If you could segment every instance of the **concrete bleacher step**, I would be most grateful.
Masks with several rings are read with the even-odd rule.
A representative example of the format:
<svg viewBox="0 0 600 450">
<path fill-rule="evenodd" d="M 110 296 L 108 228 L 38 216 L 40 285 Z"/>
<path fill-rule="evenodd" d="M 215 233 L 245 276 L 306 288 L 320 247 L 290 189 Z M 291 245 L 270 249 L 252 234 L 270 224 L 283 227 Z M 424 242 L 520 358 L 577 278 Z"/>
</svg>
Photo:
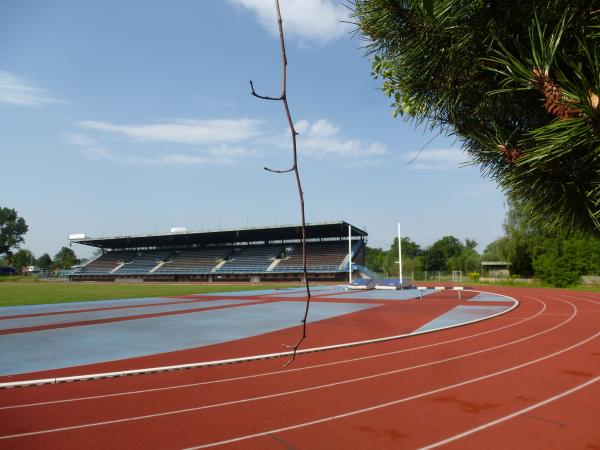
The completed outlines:
<svg viewBox="0 0 600 450">
<path fill-rule="evenodd" d="M 166 261 L 161 261 L 154 267 L 149 271 L 149 273 L 153 273 L 165 264 L 168 262 Z"/>
<path fill-rule="evenodd" d="M 269 266 L 266 270 L 266 272 L 272 272 L 275 267 L 283 260 L 281 259 L 275 259 Z"/>
<path fill-rule="evenodd" d="M 338 271 L 344 271 L 347 265 L 348 265 L 348 262 L 349 258 L 347 254 L 341 263 L 340 263 L 338 267 Z"/>
<path fill-rule="evenodd" d="M 228 260 L 224 260 L 220 262 L 210 271 L 212 272 L 216 272 L 224 265 L 228 262 Z"/>
<path fill-rule="evenodd" d="M 114 273 L 127 264 L 127 263 L 124 262 L 124 263 L 119 264 L 119 265 L 110 271 L 109 273 Z"/>
<path fill-rule="evenodd" d="M 87 262 L 85 264 L 83 267 L 85 267 L 89 265 L 100 258 L 104 256 L 104 254 L 102 253 L 98 255 L 97 255 Z"/>
</svg>

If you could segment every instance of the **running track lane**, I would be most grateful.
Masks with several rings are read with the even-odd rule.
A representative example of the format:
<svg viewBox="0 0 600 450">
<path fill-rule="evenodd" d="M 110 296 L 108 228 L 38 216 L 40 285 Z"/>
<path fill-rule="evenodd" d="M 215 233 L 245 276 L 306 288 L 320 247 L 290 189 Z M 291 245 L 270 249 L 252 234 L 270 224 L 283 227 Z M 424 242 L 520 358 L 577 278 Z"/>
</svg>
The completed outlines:
<svg viewBox="0 0 600 450">
<path fill-rule="evenodd" d="M 597 380 L 600 364 L 599 324 L 600 301 L 597 295 L 555 291 L 509 290 L 523 305 L 505 316 L 465 327 L 388 343 L 303 356 L 290 370 L 282 370 L 280 360 L 165 374 L 1 391 L 2 406 L 42 401 L 121 393 L 132 389 L 167 388 L 194 381 L 196 386 L 0 410 L 0 448 L 97 448 L 116 447 L 139 448 L 182 448 L 222 442 L 221 448 L 416 448 L 443 442 L 455 448 L 531 448 L 533 441 L 542 448 L 593 448 L 600 443 L 595 406 L 589 397 L 599 393 Z M 217 382 L 230 378 L 242 379 Z"/>
</svg>

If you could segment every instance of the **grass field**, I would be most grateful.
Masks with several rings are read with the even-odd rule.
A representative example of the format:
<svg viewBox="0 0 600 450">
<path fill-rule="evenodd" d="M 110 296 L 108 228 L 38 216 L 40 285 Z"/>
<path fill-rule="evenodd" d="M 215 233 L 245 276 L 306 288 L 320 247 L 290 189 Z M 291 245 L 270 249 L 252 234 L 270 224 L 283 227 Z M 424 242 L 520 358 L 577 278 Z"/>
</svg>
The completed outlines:
<svg viewBox="0 0 600 450">
<path fill-rule="evenodd" d="M 226 285 L 172 284 L 154 284 L 146 283 L 142 284 L 98 283 L 74 283 L 54 281 L 8 281 L 0 282 L 0 307 L 49 303 L 57 303 L 93 300 L 145 297 L 168 296 L 250 290 L 290 287 L 290 284 L 260 284 Z M 508 279 L 506 283 L 471 283 L 467 281 L 463 284 L 476 287 L 499 286 L 541 287 L 543 285 L 535 283 L 529 284 L 512 282 Z M 596 292 L 600 292 L 600 286 L 576 286 L 568 289 Z"/>
<path fill-rule="evenodd" d="M 262 284 L 242 285 L 205 285 L 183 284 L 116 284 L 52 282 L 41 281 L 37 282 L 18 282 L 0 282 L 0 306 L 8 306 L 53 303 L 73 302 L 77 301 L 145 297 L 179 295 L 235 291 L 289 287 L 289 285 Z"/>
</svg>

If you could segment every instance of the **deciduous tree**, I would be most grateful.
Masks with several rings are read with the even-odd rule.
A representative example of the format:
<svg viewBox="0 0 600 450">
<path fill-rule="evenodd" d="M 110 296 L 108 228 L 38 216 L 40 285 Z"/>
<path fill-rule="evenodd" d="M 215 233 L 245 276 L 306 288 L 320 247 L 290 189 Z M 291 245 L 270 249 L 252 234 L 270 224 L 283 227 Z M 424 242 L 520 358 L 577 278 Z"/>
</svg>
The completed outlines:
<svg viewBox="0 0 600 450">
<path fill-rule="evenodd" d="M 52 259 L 49 254 L 45 253 L 39 257 L 36 261 L 35 263 L 40 269 L 45 270 L 49 270 L 51 267 L 53 262 Z"/>
<path fill-rule="evenodd" d="M 539 239 L 534 250 L 533 263 L 536 277 L 549 284 L 559 287 L 564 287 L 578 283 L 583 275 L 600 274 L 600 239 L 590 236 L 577 235 L 573 236 L 567 236 L 560 234 L 553 236 L 545 236 Z"/>
<path fill-rule="evenodd" d="M 509 249 L 508 251 L 509 243 L 508 238 L 506 235 L 495 240 L 486 246 L 483 253 L 481 257 L 482 261 L 492 261 L 496 262 L 501 261 L 507 262 L 509 258 Z"/>
<path fill-rule="evenodd" d="M 525 221 L 523 214 L 520 208 L 514 205 L 510 205 L 504 225 L 505 232 L 507 237 L 507 256 L 510 263 L 510 274 L 525 277 L 530 277 L 534 275 L 533 260 L 533 249 L 536 237 L 539 237 L 541 231 L 537 230 Z"/>
<path fill-rule="evenodd" d="M 383 250 L 380 248 L 372 248 L 367 246 L 365 250 L 365 263 L 366 267 L 376 272 L 381 273 L 385 273 L 385 260 L 387 256 L 388 252 Z"/>
<path fill-rule="evenodd" d="M 428 271 L 460 270 L 460 267 L 453 268 L 449 266 L 449 262 L 452 258 L 460 256 L 463 251 L 464 246 L 459 239 L 453 236 L 444 236 L 426 249 L 423 256 L 424 260 L 424 269 Z"/>
<path fill-rule="evenodd" d="M 10 260 L 12 266 L 16 268 L 16 270 L 20 272 L 23 267 L 34 265 L 35 259 L 34 255 L 30 250 L 26 249 L 21 249 L 11 255 Z"/>
<path fill-rule="evenodd" d="M 76 257 L 75 252 L 71 249 L 67 247 L 62 247 L 59 251 L 54 257 L 54 261 L 53 268 L 60 269 L 67 269 L 78 263 L 78 261 Z"/>
<path fill-rule="evenodd" d="M 24 235 L 28 232 L 28 227 L 24 219 L 18 216 L 16 210 L 4 207 L 0 207 L 0 255 L 4 254 L 11 255 L 11 249 L 19 248 L 20 244 L 24 242 Z"/>
</svg>

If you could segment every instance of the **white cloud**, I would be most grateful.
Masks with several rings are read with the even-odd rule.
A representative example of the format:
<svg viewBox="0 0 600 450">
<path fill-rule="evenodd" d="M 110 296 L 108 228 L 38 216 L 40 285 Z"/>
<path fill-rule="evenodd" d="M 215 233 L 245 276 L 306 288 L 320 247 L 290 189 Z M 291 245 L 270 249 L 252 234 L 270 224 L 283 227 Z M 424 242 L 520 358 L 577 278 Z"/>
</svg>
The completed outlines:
<svg viewBox="0 0 600 450">
<path fill-rule="evenodd" d="M 242 159 L 258 155 L 258 151 L 239 146 L 221 145 L 208 147 L 200 150 L 178 153 L 170 152 L 166 153 L 145 151 L 141 152 L 118 152 L 101 143 L 87 135 L 79 133 L 70 133 L 65 135 L 67 142 L 83 148 L 85 157 L 94 160 L 105 160 L 120 164 L 155 166 L 181 166 L 215 164 L 222 165 L 229 165 L 234 164 Z"/>
<path fill-rule="evenodd" d="M 275 149 L 288 148 L 290 144 L 289 133 L 268 133 L 262 126 L 263 122 L 255 119 L 234 119 L 200 120 L 187 119 L 168 122 L 132 125 L 120 125 L 105 121 L 86 121 L 78 123 L 79 131 L 64 135 L 68 142 L 82 149 L 84 156 L 90 159 L 105 160 L 123 164 L 158 165 L 179 165 L 215 164 L 228 165 L 243 162 L 264 154 Z M 379 164 L 388 153 L 386 146 L 378 142 L 364 142 L 357 138 L 345 137 L 339 127 L 323 118 L 313 122 L 301 120 L 296 123 L 298 133 L 298 149 L 301 157 L 330 161 L 342 167 Z"/>
<path fill-rule="evenodd" d="M 62 101 L 53 96 L 50 92 L 44 89 L 30 85 L 24 80 L 7 71 L 0 70 L 0 103 L 5 103 L 13 105 L 35 107 L 50 103 L 54 103 Z"/>
<path fill-rule="evenodd" d="M 235 143 L 256 137 L 261 134 L 259 121 L 252 119 L 222 119 L 208 120 L 180 119 L 170 122 L 135 125 L 120 125 L 102 121 L 83 121 L 78 124 L 82 128 L 110 133 L 117 136 L 124 137 L 138 141 L 153 142 L 161 142 L 181 144 L 204 145 L 227 143 Z"/>
<path fill-rule="evenodd" d="M 313 123 L 305 120 L 298 121 L 295 126 L 299 134 L 298 139 L 298 143 L 299 153 L 303 156 L 323 160 L 334 160 L 339 162 L 345 166 L 375 164 L 379 162 L 380 158 L 388 153 L 387 149 L 385 145 L 377 142 L 369 143 L 363 143 L 360 139 L 356 138 L 346 139 L 340 136 L 340 128 L 325 119 L 320 119 Z"/>
<path fill-rule="evenodd" d="M 459 149 L 449 148 L 451 149 L 440 149 L 424 150 L 419 155 L 418 151 L 412 151 L 403 154 L 403 159 L 405 159 L 409 165 L 408 167 L 417 170 L 442 170 L 455 169 L 468 161 L 468 157 L 464 152 Z"/>
<path fill-rule="evenodd" d="M 78 133 L 69 133 L 65 135 L 66 141 L 70 143 L 78 146 L 84 148 L 85 154 L 88 158 L 93 159 L 111 159 L 111 153 L 109 149 L 105 146 L 101 144 L 89 137 L 85 135 Z"/>
<path fill-rule="evenodd" d="M 348 20 L 348 9 L 339 2 L 330 0 L 285 0 L 280 2 L 284 32 L 286 36 L 294 36 L 306 41 L 322 44 L 345 35 L 350 29 L 350 25 L 341 21 Z M 273 0 L 229 0 L 232 4 L 240 6 L 251 11 L 256 15 L 257 21 L 273 35 L 278 37 L 277 19 Z"/>
</svg>

